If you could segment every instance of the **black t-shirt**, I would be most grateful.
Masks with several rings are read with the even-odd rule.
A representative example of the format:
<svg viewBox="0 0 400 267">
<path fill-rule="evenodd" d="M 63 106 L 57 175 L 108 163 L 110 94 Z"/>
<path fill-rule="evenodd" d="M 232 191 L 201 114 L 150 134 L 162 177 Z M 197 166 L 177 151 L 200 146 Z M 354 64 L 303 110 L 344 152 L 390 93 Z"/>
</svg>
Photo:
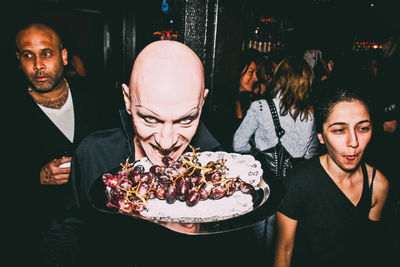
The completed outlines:
<svg viewBox="0 0 400 267">
<path fill-rule="evenodd" d="M 368 177 L 364 170 L 364 189 L 359 203 L 355 206 L 351 202 L 337 186 L 324 170 L 317 157 L 297 165 L 284 181 L 286 192 L 280 211 L 287 216 L 298 221 L 296 232 L 294 249 L 292 259 L 292 266 L 352 266 L 359 266 L 363 259 L 360 255 L 367 252 L 364 246 L 369 235 L 365 231 L 368 221 L 368 215 L 371 205 L 371 197 L 368 188 Z"/>
</svg>

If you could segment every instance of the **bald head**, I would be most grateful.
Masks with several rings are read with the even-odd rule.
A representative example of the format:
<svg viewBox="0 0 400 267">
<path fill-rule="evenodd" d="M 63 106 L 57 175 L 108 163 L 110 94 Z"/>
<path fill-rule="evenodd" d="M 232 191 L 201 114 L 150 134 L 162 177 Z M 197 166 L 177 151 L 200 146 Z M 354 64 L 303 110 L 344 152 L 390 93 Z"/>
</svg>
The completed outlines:
<svg viewBox="0 0 400 267">
<path fill-rule="evenodd" d="M 130 81 L 130 89 L 133 90 L 133 96 L 136 95 L 140 97 L 142 91 L 153 91 L 158 94 L 168 94 L 176 97 L 182 94 L 188 94 L 201 96 L 204 89 L 204 73 L 202 63 L 198 57 L 188 46 L 176 41 L 156 41 L 144 48 L 138 56 L 134 64 Z"/>
<path fill-rule="evenodd" d="M 163 40 L 154 42 L 145 47 L 137 57 L 132 70 L 129 87 L 123 84 L 123 93 L 127 112 L 132 115 L 136 136 L 135 143 L 136 147 L 135 152 L 138 157 L 147 156 L 154 163 L 161 163 L 161 157 L 167 155 L 176 159 L 183 151 L 195 133 L 198 125 L 201 112 L 208 90 L 204 88 L 204 72 L 202 62 L 194 52 L 187 46 L 179 42 Z"/>
</svg>

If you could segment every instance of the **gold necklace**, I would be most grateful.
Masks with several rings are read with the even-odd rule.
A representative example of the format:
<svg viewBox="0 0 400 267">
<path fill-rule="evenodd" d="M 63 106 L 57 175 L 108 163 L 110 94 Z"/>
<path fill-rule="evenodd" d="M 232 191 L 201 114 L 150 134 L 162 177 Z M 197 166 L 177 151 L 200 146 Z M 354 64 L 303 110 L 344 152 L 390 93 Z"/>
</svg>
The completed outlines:
<svg viewBox="0 0 400 267">
<path fill-rule="evenodd" d="M 59 109 L 63 107 L 63 106 L 66 102 L 68 98 L 69 92 L 69 86 L 68 82 L 64 79 L 67 85 L 67 89 L 68 89 L 61 97 L 61 98 L 55 100 L 43 101 L 38 100 L 32 93 L 33 89 L 30 87 L 28 87 L 28 91 L 31 96 L 36 103 L 42 106 L 49 108 L 55 109 Z"/>
</svg>

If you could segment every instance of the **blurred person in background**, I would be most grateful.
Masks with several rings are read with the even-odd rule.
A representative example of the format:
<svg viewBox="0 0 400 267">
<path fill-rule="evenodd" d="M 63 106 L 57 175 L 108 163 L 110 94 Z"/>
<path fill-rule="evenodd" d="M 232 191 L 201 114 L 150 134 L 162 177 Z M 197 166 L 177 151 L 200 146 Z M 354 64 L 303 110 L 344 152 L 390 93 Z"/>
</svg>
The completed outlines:
<svg viewBox="0 0 400 267">
<path fill-rule="evenodd" d="M 266 87 L 261 87 L 259 82 L 261 78 L 266 78 L 266 72 L 262 73 L 263 77 L 260 76 L 260 69 L 264 67 L 262 54 L 258 51 L 254 49 L 246 49 L 242 54 L 240 59 L 240 63 L 238 69 L 239 76 L 238 83 L 238 88 L 236 101 L 235 124 L 237 127 L 243 119 L 252 101 L 261 98 L 261 97 L 266 89 Z"/>
<path fill-rule="evenodd" d="M 280 139 L 282 144 L 292 157 L 297 158 L 311 158 L 316 155 L 318 146 L 317 136 L 314 127 L 313 108 L 310 101 L 310 94 L 313 78 L 314 77 L 311 68 L 304 59 L 295 57 L 288 57 L 283 59 L 276 69 L 273 78 L 273 89 L 265 96 L 271 98 L 276 107 L 281 127 L 284 129 L 285 133 Z M 266 150 L 275 146 L 279 140 L 276 134 L 272 114 L 266 99 L 261 99 L 253 102 L 239 127 L 235 133 L 233 139 L 233 150 L 238 153 L 250 153 L 255 148 L 261 151 Z M 259 224 L 259 233 L 264 236 L 269 257 L 266 258 L 272 258 L 275 235 L 275 215 L 271 215 L 265 223 L 264 228 Z M 273 176 L 267 170 L 267 168 L 263 168 L 265 177 L 270 183 L 280 183 L 280 181 L 274 181 Z"/>
</svg>

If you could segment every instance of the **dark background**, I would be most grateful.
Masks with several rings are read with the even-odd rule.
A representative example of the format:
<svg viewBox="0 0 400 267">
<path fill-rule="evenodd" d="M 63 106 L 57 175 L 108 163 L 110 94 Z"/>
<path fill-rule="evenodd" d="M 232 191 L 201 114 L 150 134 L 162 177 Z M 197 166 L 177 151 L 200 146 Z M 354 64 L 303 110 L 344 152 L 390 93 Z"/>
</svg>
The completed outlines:
<svg viewBox="0 0 400 267">
<path fill-rule="evenodd" d="M 309 48 L 327 48 L 337 51 L 351 53 L 352 45 L 355 39 L 380 42 L 392 35 L 398 36 L 400 27 L 396 15 L 395 1 L 383 0 L 275 0 L 255 0 L 239 1 L 217 0 L 169 0 L 170 13 L 166 14 L 161 11 L 161 0 L 137 1 L 114 0 L 110 1 L 78 0 L 38 0 L 26 1 L 16 0 L 2 8 L 5 14 L 2 18 L 4 27 L 2 42 L 6 44 L 5 63 L 10 74 L 8 81 L 12 84 L 13 79 L 18 79 L 18 66 L 15 56 L 15 33 L 21 24 L 37 19 L 51 24 L 61 33 L 64 43 L 70 53 L 75 52 L 81 56 L 86 66 L 88 77 L 96 79 L 102 86 L 96 89 L 94 96 L 108 100 L 109 105 L 115 109 L 122 108 L 121 83 L 128 83 L 133 62 L 138 52 L 149 43 L 155 40 L 153 33 L 162 30 L 174 30 L 178 32 L 178 40 L 187 44 L 199 55 L 205 65 L 206 86 L 211 90 L 204 109 L 203 119 L 222 144 L 229 148 L 231 141 L 234 97 L 236 91 L 235 82 L 238 78 L 236 72 L 243 41 L 251 36 L 261 16 L 273 17 L 285 24 L 285 31 L 281 33 L 286 45 L 284 54 L 300 54 Z"/>
</svg>

